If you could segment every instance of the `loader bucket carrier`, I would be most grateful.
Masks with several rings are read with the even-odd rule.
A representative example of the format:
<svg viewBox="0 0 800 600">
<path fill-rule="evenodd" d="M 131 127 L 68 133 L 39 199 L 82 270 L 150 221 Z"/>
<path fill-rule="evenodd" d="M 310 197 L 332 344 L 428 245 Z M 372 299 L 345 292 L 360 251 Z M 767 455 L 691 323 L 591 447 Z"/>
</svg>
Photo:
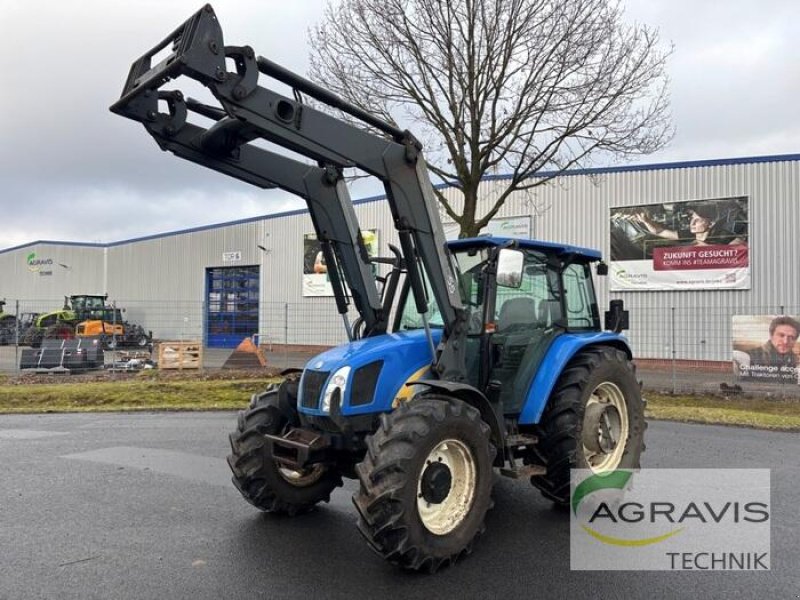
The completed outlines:
<svg viewBox="0 0 800 600">
<path fill-rule="evenodd" d="M 367 336 L 386 333 L 389 307 L 382 304 L 341 171 L 347 167 L 357 167 L 382 181 L 391 207 L 416 302 L 421 314 L 428 310 L 420 269 L 424 267 L 430 279 L 433 295 L 445 320 L 446 333 L 464 336 L 464 313 L 457 289 L 455 272 L 448 255 L 421 147 L 412 135 L 378 119 L 295 74 L 254 53 L 251 47 L 225 46 L 214 10 L 207 5 L 147 54 L 133 64 L 121 98 L 110 110 L 143 123 L 162 149 L 265 189 L 277 187 L 305 198 L 322 247 L 340 314 L 347 313 L 348 299 L 342 282 L 346 282 Z M 348 113 L 387 135 L 377 136 L 257 84 L 262 73 L 328 105 Z M 180 91 L 162 91 L 162 85 L 184 75 L 205 84 L 222 106 L 211 107 L 185 97 Z M 438 358 L 442 377 L 458 379 L 463 373 L 463 357 L 443 345 Z M 247 143 L 259 137 L 315 160 L 319 166 L 311 166 Z M 207 129 L 186 121 L 191 111 L 217 122 Z M 171 54 L 155 66 L 151 64 L 152 57 L 171 46 Z M 236 73 L 226 72 L 226 58 L 234 60 Z M 159 101 L 167 105 L 168 113 L 159 112 Z"/>
<path fill-rule="evenodd" d="M 528 480 L 557 504 L 568 505 L 570 468 L 599 472 L 638 467 L 645 426 L 642 401 L 626 339 L 619 334 L 629 319 L 621 301 L 613 301 L 605 319 L 611 331 L 602 331 L 591 266 L 600 260 L 599 252 L 566 244 L 492 237 L 446 242 L 421 144 L 411 133 L 382 120 L 256 53 L 248 46 L 226 46 L 214 11 L 208 4 L 132 65 L 121 96 L 110 110 L 141 123 L 164 151 L 264 189 L 279 188 L 304 198 L 325 259 L 338 310 L 351 341 L 314 357 L 302 371 L 287 373 L 284 382 L 254 396 L 230 437 L 232 481 L 249 503 L 266 512 L 299 515 L 314 508 L 348 477 L 360 481 L 352 500 L 359 514 L 359 529 L 373 550 L 390 562 L 409 569 L 435 571 L 469 553 L 490 506 L 494 468 L 509 477 Z M 342 171 L 352 166 L 382 181 L 399 243 L 389 258 L 369 257 Z M 217 104 L 202 104 L 168 85 L 189 78 L 209 89 Z M 349 116 L 346 121 L 303 103 L 304 95 Z M 310 165 L 255 144 L 262 140 L 311 160 Z M 267 86 L 288 85 L 294 94 L 288 98 Z M 376 277 L 376 264 L 389 268 L 386 277 Z M 359 315 L 351 324 L 347 316 L 352 306 Z"/>
</svg>

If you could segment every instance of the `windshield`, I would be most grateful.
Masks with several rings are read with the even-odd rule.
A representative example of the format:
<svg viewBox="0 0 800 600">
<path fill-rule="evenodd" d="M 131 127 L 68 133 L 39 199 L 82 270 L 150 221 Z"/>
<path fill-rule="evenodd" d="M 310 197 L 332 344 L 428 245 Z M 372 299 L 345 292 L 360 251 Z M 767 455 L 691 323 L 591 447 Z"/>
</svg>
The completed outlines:
<svg viewBox="0 0 800 600">
<path fill-rule="evenodd" d="M 452 253 L 456 266 L 462 301 L 469 313 L 469 334 L 479 334 L 482 330 L 483 300 L 480 293 L 479 286 L 481 274 L 487 259 L 487 249 L 470 249 Z M 412 292 L 409 291 L 402 309 L 400 324 L 400 330 L 407 330 L 420 329 L 424 327 L 423 318 L 417 311 Z M 433 296 L 427 275 L 423 272 L 429 309 L 427 317 L 430 327 L 444 327 L 443 319 Z"/>
</svg>

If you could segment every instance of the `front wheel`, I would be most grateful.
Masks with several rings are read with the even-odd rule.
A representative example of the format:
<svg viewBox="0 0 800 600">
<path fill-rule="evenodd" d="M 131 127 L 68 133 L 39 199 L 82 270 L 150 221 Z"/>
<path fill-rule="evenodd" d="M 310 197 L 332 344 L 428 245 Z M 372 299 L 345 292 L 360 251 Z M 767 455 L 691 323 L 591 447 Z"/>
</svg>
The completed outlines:
<svg viewBox="0 0 800 600">
<path fill-rule="evenodd" d="M 569 503 L 571 469 L 587 469 L 597 473 L 612 471 L 616 469 L 635 469 L 640 467 L 640 457 L 644 449 L 644 405 L 633 365 L 624 352 L 610 347 L 597 347 L 582 351 L 567 365 L 553 391 L 540 423 L 540 451 L 547 463 L 546 475 L 533 477 L 531 481 L 546 497 L 563 506 Z"/>
<path fill-rule="evenodd" d="M 290 398 L 296 398 L 297 381 L 287 379 L 281 386 L 254 397 L 248 410 L 240 411 L 237 430 L 229 435 L 232 452 L 226 459 L 233 473 L 232 482 L 246 500 L 263 511 L 292 516 L 306 512 L 322 501 L 328 502 L 332 491 L 343 483 L 340 474 L 327 466 L 317 465 L 297 471 L 282 467 L 274 460 L 262 434 L 281 435 L 296 423 L 296 409 Z"/>
<path fill-rule="evenodd" d="M 433 572 L 470 552 L 475 537 L 483 531 L 485 514 L 490 507 L 495 449 L 490 440 L 490 430 L 476 409 L 457 399 L 434 394 L 430 394 L 400 405 L 394 412 L 382 416 L 379 429 L 368 438 L 366 456 L 356 469 L 361 485 L 353 500 L 359 514 L 358 528 L 372 549 L 391 563 L 410 569 Z"/>
</svg>

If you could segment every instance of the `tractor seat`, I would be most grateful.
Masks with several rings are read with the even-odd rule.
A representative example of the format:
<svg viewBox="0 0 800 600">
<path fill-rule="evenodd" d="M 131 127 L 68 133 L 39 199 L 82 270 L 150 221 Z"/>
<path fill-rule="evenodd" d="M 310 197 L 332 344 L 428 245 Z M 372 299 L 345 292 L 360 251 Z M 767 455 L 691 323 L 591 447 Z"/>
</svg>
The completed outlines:
<svg viewBox="0 0 800 600">
<path fill-rule="evenodd" d="M 539 316 L 539 321 L 543 327 L 549 327 L 561 319 L 561 305 L 557 300 L 547 299 L 542 299 L 539 303 L 539 308 L 538 312 Z"/>
<path fill-rule="evenodd" d="M 532 298 L 526 297 L 517 297 L 508 299 L 501 307 L 497 322 L 497 332 L 502 333 L 513 326 L 536 326 L 539 321 L 536 304 Z"/>
</svg>

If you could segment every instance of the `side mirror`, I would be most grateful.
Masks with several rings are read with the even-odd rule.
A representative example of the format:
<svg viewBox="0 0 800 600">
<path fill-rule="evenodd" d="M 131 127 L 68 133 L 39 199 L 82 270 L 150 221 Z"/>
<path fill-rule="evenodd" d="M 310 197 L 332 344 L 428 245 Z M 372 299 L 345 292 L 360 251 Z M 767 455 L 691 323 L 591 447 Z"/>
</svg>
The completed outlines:
<svg viewBox="0 0 800 600">
<path fill-rule="evenodd" d="M 607 276 L 609 271 L 607 263 L 601 261 L 597 263 L 596 268 L 596 272 L 598 276 Z"/>
<path fill-rule="evenodd" d="M 623 300 L 611 300 L 609 303 L 609 310 L 605 312 L 605 329 L 617 333 L 629 329 L 629 311 L 625 310 Z"/>
<path fill-rule="evenodd" d="M 524 255 L 522 251 L 504 248 L 500 250 L 497 266 L 497 285 L 510 288 L 518 288 L 521 286 L 524 261 Z"/>
</svg>

